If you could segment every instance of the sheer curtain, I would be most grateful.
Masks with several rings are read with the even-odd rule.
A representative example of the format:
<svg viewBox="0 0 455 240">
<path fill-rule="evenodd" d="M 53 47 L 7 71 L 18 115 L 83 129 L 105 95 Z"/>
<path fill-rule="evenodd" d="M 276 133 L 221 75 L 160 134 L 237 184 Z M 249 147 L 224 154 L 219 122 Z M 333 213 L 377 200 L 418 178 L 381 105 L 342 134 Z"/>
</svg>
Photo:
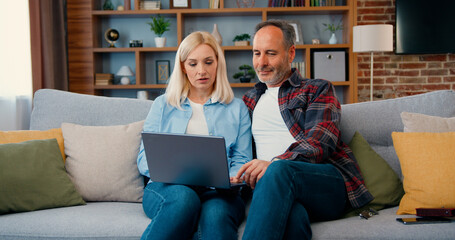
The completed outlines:
<svg viewBox="0 0 455 240">
<path fill-rule="evenodd" d="M 0 10 L 1 21 L 0 22 L 0 31 L 2 35 L 0 39 L 0 130 L 4 131 L 9 130 L 24 130 L 29 128 L 30 114 L 31 110 L 32 88 L 31 62 L 30 47 L 30 34 L 29 11 L 28 0 L 17 0 L 15 1 L 3 1 Z"/>
</svg>

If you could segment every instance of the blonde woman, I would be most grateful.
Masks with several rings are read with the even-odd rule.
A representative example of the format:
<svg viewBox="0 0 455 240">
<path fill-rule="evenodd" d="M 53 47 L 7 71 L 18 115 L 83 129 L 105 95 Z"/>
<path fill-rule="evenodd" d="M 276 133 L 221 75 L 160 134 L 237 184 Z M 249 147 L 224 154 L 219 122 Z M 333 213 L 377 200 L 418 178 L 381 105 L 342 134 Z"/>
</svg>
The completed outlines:
<svg viewBox="0 0 455 240">
<path fill-rule="evenodd" d="M 234 177 L 242 165 L 252 159 L 251 140 L 251 128 L 250 119 L 247 108 L 241 100 L 235 98 L 227 78 L 226 64 L 222 50 L 214 38 L 208 32 L 194 32 L 185 38 L 180 45 L 176 55 L 174 69 L 169 81 L 166 93 L 156 99 L 147 117 L 143 130 L 155 132 L 178 133 L 221 136 L 225 138 L 228 163 L 230 167 L 230 176 Z M 149 182 L 144 190 L 143 209 L 147 216 L 151 218 L 151 222 L 143 234 L 142 239 L 188 239 L 192 237 L 196 239 L 237 239 L 237 229 L 244 217 L 244 203 L 238 193 L 232 194 L 224 194 L 212 189 L 180 185 L 174 185 L 157 182 Z M 137 161 L 140 174 L 149 177 L 149 173 L 144 149 L 142 144 Z"/>
</svg>

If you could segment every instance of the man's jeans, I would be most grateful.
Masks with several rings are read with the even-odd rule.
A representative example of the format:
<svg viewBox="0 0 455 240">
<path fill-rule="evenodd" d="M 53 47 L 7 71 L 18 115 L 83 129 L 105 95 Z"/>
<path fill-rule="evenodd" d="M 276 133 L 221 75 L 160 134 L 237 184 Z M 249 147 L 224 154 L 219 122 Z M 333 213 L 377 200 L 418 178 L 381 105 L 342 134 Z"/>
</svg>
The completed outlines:
<svg viewBox="0 0 455 240">
<path fill-rule="evenodd" d="M 253 197 L 247 220 L 243 238 L 247 240 L 258 239 L 311 239 L 312 235 L 310 223 L 310 218 L 312 221 L 336 219 L 344 212 L 347 199 L 346 187 L 342 176 L 334 166 L 329 164 L 312 164 L 304 162 L 282 160 L 271 163 L 263 177 L 259 180 L 253 193 Z"/>
<path fill-rule="evenodd" d="M 192 239 L 229 239 L 238 239 L 237 235 L 238 227 L 243 220 L 245 211 L 245 205 L 238 193 L 225 193 L 203 188 L 193 188 L 181 185 L 174 185 L 155 182 L 150 182 L 144 190 L 143 203 L 143 210 L 150 219 L 151 217 L 151 222 L 144 232 L 141 239 Z"/>
</svg>

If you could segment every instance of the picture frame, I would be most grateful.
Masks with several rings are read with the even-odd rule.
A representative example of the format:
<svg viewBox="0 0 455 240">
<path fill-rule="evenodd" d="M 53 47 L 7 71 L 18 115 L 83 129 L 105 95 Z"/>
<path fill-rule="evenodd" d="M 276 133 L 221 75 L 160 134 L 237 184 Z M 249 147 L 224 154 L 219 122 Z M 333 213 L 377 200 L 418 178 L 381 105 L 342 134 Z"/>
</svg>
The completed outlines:
<svg viewBox="0 0 455 240">
<path fill-rule="evenodd" d="M 294 28 L 296 35 L 296 42 L 295 40 L 296 45 L 302 45 L 304 44 L 302 30 L 300 22 L 296 21 L 288 21 L 289 24 Z"/>
<path fill-rule="evenodd" d="M 168 60 L 156 60 L 156 83 L 159 84 L 166 84 L 169 78 L 170 74 L 170 61 Z"/>
<path fill-rule="evenodd" d="M 191 7 L 191 0 L 170 0 L 170 8 L 173 9 L 190 9 Z"/>
</svg>

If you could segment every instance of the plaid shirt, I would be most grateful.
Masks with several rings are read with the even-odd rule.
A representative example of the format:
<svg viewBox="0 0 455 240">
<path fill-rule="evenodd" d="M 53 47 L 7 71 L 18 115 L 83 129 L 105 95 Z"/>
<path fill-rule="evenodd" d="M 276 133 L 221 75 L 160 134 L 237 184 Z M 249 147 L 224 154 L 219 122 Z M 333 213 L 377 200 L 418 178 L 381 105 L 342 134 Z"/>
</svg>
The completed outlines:
<svg viewBox="0 0 455 240">
<path fill-rule="evenodd" d="M 293 69 L 293 73 L 290 78 L 284 81 L 279 90 L 278 100 L 281 114 L 291 134 L 296 140 L 285 152 L 274 159 L 303 161 L 316 164 L 321 163 L 328 163 L 334 165 L 340 172 L 344 179 L 348 197 L 352 207 L 357 208 L 361 207 L 371 201 L 373 197 L 366 188 L 358 166 L 351 151 L 347 145 L 341 141 L 341 133 L 338 127 L 340 121 L 341 109 L 340 103 L 336 98 L 333 85 L 328 81 L 317 79 L 303 79 L 298 72 Z M 251 118 L 257 102 L 267 88 L 266 84 L 258 82 L 253 89 L 246 93 L 243 99 L 248 108 Z"/>
</svg>

